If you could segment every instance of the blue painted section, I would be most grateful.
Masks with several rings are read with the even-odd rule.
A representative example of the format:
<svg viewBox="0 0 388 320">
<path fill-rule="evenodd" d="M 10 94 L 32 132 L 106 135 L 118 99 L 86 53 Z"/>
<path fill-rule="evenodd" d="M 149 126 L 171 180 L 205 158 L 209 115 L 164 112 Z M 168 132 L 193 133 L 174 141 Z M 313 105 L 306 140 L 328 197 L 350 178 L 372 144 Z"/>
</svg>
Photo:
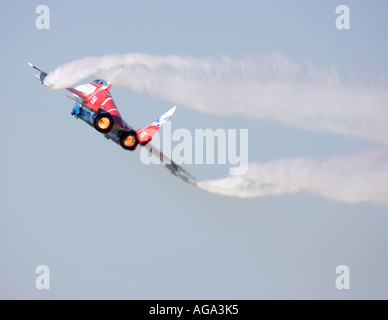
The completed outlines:
<svg viewBox="0 0 388 320">
<path fill-rule="evenodd" d="M 81 114 L 82 108 L 77 104 L 73 107 L 73 111 L 72 113 L 76 119 L 78 119 L 80 114 Z"/>
<path fill-rule="evenodd" d="M 93 126 L 93 123 L 94 113 L 91 112 L 87 110 L 81 106 L 80 108 L 80 112 L 78 117 L 82 120 L 89 124 L 89 125 Z"/>
<path fill-rule="evenodd" d="M 95 113 L 90 111 L 89 110 L 89 109 L 84 107 L 81 103 L 81 99 L 79 97 L 72 110 L 72 114 L 76 119 L 80 119 L 84 121 L 90 125 L 93 126 L 93 118 Z"/>
<path fill-rule="evenodd" d="M 72 114 L 77 120 L 79 117 L 79 116 L 81 113 L 82 108 L 80 102 L 80 98 L 78 97 L 76 101 L 76 102 L 73 107 L 71 115 Z"/>
<path fill-rule="evenodd" d="M 73 110 L 72 114 L 78 119 L 82 120 L 94 128 L 94 124 L 93 122 L 95 114 L 95 112 L 84 106 L 79 102 L 77 101 L 73 108 Z M 120 144 L 120 139 L 119 132 L 117 129 L 113 128 L 109 133 L 103 135 L 108 139 L 110 139 L 113 141 L 118 144 Z"/>
</svg>

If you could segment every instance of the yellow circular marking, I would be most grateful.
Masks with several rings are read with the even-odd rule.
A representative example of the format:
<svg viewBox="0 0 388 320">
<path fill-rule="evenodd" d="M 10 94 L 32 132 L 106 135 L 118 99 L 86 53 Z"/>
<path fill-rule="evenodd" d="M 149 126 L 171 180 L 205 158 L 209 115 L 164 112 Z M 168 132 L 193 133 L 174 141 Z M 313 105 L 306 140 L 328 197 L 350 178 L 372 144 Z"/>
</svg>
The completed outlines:
<svg viewBox="0 0 388 320">
<path fill-rule="evenodd" d="M 100 119 L 98 123 L 98 127 L 101 129 L 105 130 L 106 129 L 110 126 L 110 122 L 109 118 L 105 117 L 104 117 Z"/>
<path fill-rule="evenodd" d="M 130 147 L 134 146 L 135 142 L 136 142 L 136 140 L 134 136 L 129 136 L 124 140 L 124 144 L 126 147 Z"/>
</svg>

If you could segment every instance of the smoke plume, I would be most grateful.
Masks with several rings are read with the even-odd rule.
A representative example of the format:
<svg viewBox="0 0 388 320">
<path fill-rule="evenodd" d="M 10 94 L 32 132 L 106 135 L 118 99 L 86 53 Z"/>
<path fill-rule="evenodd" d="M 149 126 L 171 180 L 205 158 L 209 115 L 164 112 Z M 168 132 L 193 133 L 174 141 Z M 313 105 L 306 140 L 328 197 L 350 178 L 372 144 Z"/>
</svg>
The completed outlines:
<svg viewBox="0 0 388 320">
<path fill-rule="evenodd" d="M 63 89 L 71 86 L 90 76 L 100 77 L 107 80 L 121 67 L 121 72 L 115 80 L 115 85 L 131 89 L 136 92 L 145 93 L 210 114 L 221 115 L 230 115 L 239 114 L 278 122 L 303 129 L 319 131 L 325 131 L 354 136 L 388 144 L 388 91 L 382 80 L 376 80 L 373 85 L 349 80 L 343 81 L 335 68 L 316 68 L 309 62 L 303 67 L 281 54 L 273 54 L 260 57 L 247 57 L 236 60 L 226 56 L 220 58 L 208 57 L 200 59 L 191 57 L 173 56 L 159 56 L 144 54 L 126 54 L 86 58 L 65 64 L 50 72 L 44 84 L 54 89 Z"/>
<path fill-rule="evenodd" d="M 45 80 L 45 84 L 53 89 L 65 89 L 91 76 L 108 80 L 120 68 L 121 72 L 115 79 L 114 84 L 141 93 L 145 93 L 203 112 L 216 115 L 243 115 L 277 122 L 302 129 L 329 132 L 371 140 L 384 145 L 388 145 L 388 91 L 384 80 L 378 79 L 367 82 L 348 78 L 343 80 L 335 68 L 318 68 L 307 62 L 301 65 L 281 54 L 272 54 L 259 57 L 248 57 L 233 59 L 227 56 L 198 58 L 177 56 L 159 56 L 133 53 L 129 54 L 86 58 L 65 64 L 50 72 Z M 247 173 L 241 176 L 230 176 L 220 180 L 198 181 L 197 186 L 210 192 L 237 197 L 269 197 L 306 191 L 330 199 L 349 203 L 368 202 L 380 205 L 388 205 L 388 149 L 384 147 L 353 155 L 320 159 L 297 158 L 277 160 L 265 163 L 251 163 Z"/>
<path fill-rule="evenodd" d="M 197 182 L 197 186 L 207 191 L 223 195 L 243 198 L 260 197 L 270 197 L 282 195 L 291 195 L 304 191 L 336 201 L 351 203 L 369 202 L 379 205 L 388 205 L 388 149 L 376 149 L 353 155 L 332 157 L 324 159 L 316 159 L 300 158 L 276 160 L 265 163 L 250 163 L 247 173 L 241 176 L 230 176 L 222 179 Z"/>
</svg>

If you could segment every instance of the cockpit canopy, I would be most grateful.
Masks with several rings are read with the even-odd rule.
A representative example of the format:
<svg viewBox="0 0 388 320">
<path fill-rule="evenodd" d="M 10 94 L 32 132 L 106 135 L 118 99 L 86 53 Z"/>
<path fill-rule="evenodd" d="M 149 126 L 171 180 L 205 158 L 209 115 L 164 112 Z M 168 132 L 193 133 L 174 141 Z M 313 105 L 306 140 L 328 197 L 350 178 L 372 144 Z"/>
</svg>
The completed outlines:
<svg viewBox="0 0 388 320">
<path fill-rule="evenodd" d="M 104 83 L 106 81 L 99 79 L 97 79 L 93 81 L 92 82 L 98 85 L 100 85 Z"/>
</svg>

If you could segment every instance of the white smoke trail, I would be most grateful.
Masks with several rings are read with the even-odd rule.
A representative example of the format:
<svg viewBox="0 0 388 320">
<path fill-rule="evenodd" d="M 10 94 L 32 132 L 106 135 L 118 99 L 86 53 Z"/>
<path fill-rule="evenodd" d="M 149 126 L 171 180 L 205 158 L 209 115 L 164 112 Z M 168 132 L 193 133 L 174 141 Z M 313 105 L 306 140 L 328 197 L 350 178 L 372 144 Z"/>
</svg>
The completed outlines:
<svg viewBox="0 0 388 320">
<path fill-rule="evenodd" d="M 335 68 L 319 69 L 308 63 L 303 69 L 299 64 L 280 54 L 235 59 L 225 56 L 220 58 L 208 57 L 200 59 L 191 57 L 171 56 L 159 56 L 144 54 L 124 54 L 84 58 L 58 67 L 46 77 L 45 84 L 54 89 L 62 89 L 73 85 L 90 76 L 102 77 L 108 80 L 119 67 L 121 71 L 114 84 L 137 92 L 146 93 L 207 113 L 221 115 L 241 114 L 260 119 L 267 119 L 300 128 L 318 131 L 326 131 L 369 139 L 388 145 L 388 91 L 386 85 L 380 80 L 373 86 L 361 83 L 349 83 L 342 80 Z"/>
<path fill-rule="evenodd" d="M 376 81 L 373 85 L 361 82 L 343 81 L 335 68 L 315 68 L 310 62 L 303 67 L 281 54 L 235 59 L 225 56 L 220 58 L 208 57 L 200 59 L 191 57 L 171 56 L 158 56 L 143 54 L 126 54 L 86 58 L 65 64 L 50 72 L 44 84 L 54 89 L 63 89 L 91 76 L 108 79 L 121 67 L 121 73 L 115 80 L 115 84 L 141 93 L 145 93 L 207 113 L 219 115 L 228 115 L 239 114 L 260 119 L 267 119 L 303 129 L 325 131 L 368 139 L 384 144 L 388 144 L 388 90 L 384 81 Z M 198 187 L 218 194 L 240 197 L 268 197 L 305 191 L 334 200 L 350 203 L 368 202 L 381 205 L 388 205 L 388 149 L 375 149 L 356 155 L 318 159 L 299 158 L 278 160 L 265 163 L 250 163 L 247 174 L 240 176 L 231 176 L 223 179 L 197 182 Z"/>
<path fill-rule="evenodd" d="M 368 202 L 379 205 L 388 205 L 388 148 L 371 150 L 350 156 L 340 156 L 323 159 L 313 159 L 301 158 L 277 160 L 265 163 L 250 163 L 247 174 L 240 176 L 230 176 L 226 178 L 216 180 L 198 181 L 197 186 L 207 191 L 223 195 L 245 198 L 256 197 L 269 197 L 290 194 L 295 194 L 302 191 L 306 191 L 332 200 L 349 203 Z"/>
</svg>

